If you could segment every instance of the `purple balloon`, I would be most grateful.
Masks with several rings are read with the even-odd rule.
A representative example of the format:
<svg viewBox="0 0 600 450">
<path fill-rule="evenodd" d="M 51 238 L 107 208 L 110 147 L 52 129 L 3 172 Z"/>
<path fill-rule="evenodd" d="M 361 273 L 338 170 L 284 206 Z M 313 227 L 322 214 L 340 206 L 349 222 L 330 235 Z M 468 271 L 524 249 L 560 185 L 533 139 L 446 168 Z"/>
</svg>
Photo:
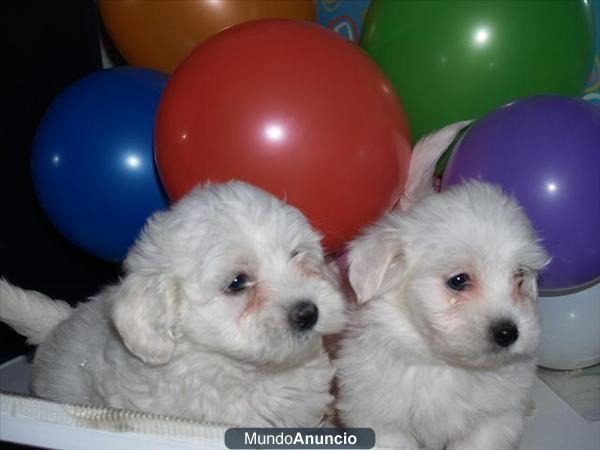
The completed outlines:
<svg viewBox="0 0 600 450">
<path fill-rule="evenodd" d="M 480 179 L 500 185 L 504 191 L 515 196 L 527 213 L 553 260 L 541 276 L 540 288 L 545 291 L 561 291 L 583 286 L 600 277 L 600 107 L 580 99 L 556 96 L 535 96 L 513 102 L 488 114 L 472 126 L 457 145 L 449 161 L 442 183 L 442 189 L 470 178 Z"/>
</svg>

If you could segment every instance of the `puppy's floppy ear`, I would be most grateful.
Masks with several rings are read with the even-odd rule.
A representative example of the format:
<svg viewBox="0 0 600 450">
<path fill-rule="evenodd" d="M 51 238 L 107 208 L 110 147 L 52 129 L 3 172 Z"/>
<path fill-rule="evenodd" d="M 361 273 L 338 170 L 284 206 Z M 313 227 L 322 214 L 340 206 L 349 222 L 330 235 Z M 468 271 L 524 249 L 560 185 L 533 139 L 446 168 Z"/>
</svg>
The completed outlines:
<svg viewBox="0 0 600 450">
<path fill-rule="evenodd" d="M 177 317 L 177 287 L 173 281 L 155 277 L 130 274 L 123 281 L 117 291 L 115 300 L 112 307 L 111 318 L 117 330 L 129 351 L 149 365 L 159 365 L 168 363 L 174 350 L 176 337 L 174 330 Z"/>
<path fill-rule="evenodd" d="M 383 228 L 373 228 L 365 235 L 351 242 L 349 256 L 348 279 L 357 297 L 357 303 L 361 304 L 370 301 L 383 291 L 387 273 L 401 260 L 401 245 L 397 234 L 393 229 Z"/>
<path fill-rule="evenodd" d="M 538 298 L 539 292 L 539 284 L 543 278 L 543 271 L 550 263 L 553 260 L 541 245 L 537 245 L 528 251 L 528 255 L 529 259 L 528 263 L 528 267 L 531 272 L 531 276 L 525 278 L 523 289 L 533 298 Z"/>
</svg>

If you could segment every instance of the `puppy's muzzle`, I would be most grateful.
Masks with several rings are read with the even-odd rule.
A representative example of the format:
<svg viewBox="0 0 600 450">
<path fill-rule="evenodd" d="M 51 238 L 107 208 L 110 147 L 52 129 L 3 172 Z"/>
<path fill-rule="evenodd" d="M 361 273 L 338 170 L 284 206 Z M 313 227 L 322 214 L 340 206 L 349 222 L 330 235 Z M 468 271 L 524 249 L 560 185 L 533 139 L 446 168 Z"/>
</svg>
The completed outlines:
<svg viewBox="0 0 600 450">
<path fill-rule="evenodd" d="M 290 310 L 288 316 L 288 320 L 292 327 L 300 331 L 307 331 L 313 328 L 317 321 L 319 312 L 317 306 L 312 301 L 302 300 L 295 304 Z"/>
<path fill-rule="evenodd" d="M 495 344 L 503 348 L 507 348 L 514 344 L 517 340 L 519 336 L 519 332 L 517 327 L 515 323 L 511 320 L 507 319 L 501 319 L 491 324 L 490 329 L 490 333 Z"/>
</svg>

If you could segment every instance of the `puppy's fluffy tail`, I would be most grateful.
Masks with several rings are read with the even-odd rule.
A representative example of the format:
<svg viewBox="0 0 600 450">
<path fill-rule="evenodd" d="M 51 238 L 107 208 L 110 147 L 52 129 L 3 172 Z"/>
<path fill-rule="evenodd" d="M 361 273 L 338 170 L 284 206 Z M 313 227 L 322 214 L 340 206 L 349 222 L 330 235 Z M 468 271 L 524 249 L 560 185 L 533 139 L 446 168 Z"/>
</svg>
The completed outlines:
<svg viewBox="0 0 600 450">
<path fill-rule="evenodd" d="M 408 176 L 404 192 L 396 208 L 402 211 L 408 209 L 413 205 L 429 195 L 434 194 L 433 179 L 437 162 L 443 154 L 449 147 L 461 130 L 470 125 L 471 121 L 458 122 L 447 126 L 422 138 L 415 146 L 412 153 L 411 158 Z"/>
<path fill-rule="evenodd" d="M 0 278 L 0 320 L 10 326 L 16 331 L 28 338 L 27 342 L 32 345 L 40 344 L 58 324 L 71 316 L 75 310 L 63 301 L 55 301 L 44 295 L 34 291 L 20 289 L 10 284 L 4 280 Z"/>
</svg>

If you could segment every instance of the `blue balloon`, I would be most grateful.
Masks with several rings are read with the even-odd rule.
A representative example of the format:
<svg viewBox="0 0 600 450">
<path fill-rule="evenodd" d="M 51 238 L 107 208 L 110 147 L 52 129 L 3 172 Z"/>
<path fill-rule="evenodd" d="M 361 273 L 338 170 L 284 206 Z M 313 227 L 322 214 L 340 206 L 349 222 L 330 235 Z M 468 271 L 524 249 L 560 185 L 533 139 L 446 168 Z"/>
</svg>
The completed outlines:
<svg viewBox="0 0 600 450">
<path fill-rule="evenodd" d="M 167 83 L 167 76 L 155 71 L 126 67 L 96 72 L 71 85 L 54 100 L 42 119 L 34 140 L 32 152 L 32 176 L 38 199 L 51 221 L 68 240 L 86 251 L 106 260 L 117 262 L 122 260 L 149 216 L 155 211 L 168 207 L 168 198 L 162 187 L 154 161 L 153 136 L 155 118 L 160 97 Z"/>
</svg>

